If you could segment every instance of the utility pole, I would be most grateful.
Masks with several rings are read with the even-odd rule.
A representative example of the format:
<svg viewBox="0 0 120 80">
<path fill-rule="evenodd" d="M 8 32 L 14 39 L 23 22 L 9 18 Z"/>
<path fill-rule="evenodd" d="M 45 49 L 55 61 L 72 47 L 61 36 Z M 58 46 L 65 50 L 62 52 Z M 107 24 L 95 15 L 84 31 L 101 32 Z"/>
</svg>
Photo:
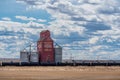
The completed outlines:
<svg viewBox="0 0 120 80">
<path fill-rule="evenodd" d="M 29 56 L 29 60 L 30 62 L 31 51 L 31 47 L 32 47 L 30 42 L 29 49 L 29 54 L 28 58 Z"/>
<path fill-rule="evenodd" d="M 29 51 L 30 49 L 30 55 L 31 53 L 31 43 L 29 47 L 30 47 Z"/>
</svg>

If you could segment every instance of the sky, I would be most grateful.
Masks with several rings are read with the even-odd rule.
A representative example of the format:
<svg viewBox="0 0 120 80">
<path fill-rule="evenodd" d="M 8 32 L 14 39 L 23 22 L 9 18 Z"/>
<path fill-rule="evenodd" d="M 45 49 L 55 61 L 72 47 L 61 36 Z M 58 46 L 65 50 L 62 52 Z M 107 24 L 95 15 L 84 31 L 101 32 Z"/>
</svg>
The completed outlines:
<svg viewBox="0 0 120 80">
<path fill-rule="evenodd" d="M 24 48 L 28 48 L 29 44 L 33 42 L 33 46 L 35 46 L 36 42 L 39 38 L 39 33 L 43 30 L 50 30 L 51 34 L 51 36 L 55 42 L 62 46 L 63 50 L 63 59 L 78 59 L 83 60 L 87 59 L 91 60 L 98 59 L 110 60 L 108 59 L 115 60 L 120 60 L 120 0 L 1 0 L 0 3 L 0 58 L 19 58 L 20 56 L 19 57 L 20 50 L 23 50 Z"/>
</svg>

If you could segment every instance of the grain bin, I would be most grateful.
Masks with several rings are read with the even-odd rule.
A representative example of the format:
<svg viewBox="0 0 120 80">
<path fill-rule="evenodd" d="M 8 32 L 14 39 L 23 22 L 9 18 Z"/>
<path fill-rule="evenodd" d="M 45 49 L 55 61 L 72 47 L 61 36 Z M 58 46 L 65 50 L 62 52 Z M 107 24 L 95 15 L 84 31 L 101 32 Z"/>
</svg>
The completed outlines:
<svg viewBox="0 0 120 80">
<path fill-rule="evenodd" d="M 20 61 L 23 62 L 29 62 L 29 52 L 25 50 L 21 51 L 20 52 Z"/>
<path fill-rule="evenodd" d="M 61 63 L 62 61 L 62 47 L 58 46 L 60 47 L 56 47 L 55 50 L 55 62 L 57 63 Z"/>
<path fill-rule="evenodd" d="M 30 62 L 37 63 L 39 62 L 39 56 L 38 52 L 34 51 L 35 52 L 31 52 L 30 57 Z"/>
</svg>

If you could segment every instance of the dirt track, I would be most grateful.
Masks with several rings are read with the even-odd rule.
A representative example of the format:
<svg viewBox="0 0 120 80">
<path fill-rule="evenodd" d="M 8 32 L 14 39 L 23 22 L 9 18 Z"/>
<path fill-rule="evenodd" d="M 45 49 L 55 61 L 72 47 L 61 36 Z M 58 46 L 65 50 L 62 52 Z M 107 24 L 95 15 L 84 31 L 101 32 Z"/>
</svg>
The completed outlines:
<svg viewBox="0 0 120 80">
<path fill-rule="evenodd" d="M 71 67 L 68 66 L 64 67 L 0 67 L 0 80 L 120 80 L 120 67 Z"/>
</svg>

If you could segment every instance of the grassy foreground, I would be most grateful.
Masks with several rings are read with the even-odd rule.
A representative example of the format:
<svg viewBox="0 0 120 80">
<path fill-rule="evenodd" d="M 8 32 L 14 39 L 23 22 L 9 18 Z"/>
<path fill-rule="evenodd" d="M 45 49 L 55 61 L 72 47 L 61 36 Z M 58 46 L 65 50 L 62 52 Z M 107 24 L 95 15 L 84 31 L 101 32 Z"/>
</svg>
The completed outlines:
<svg viewBox="0 0 120 80">
<path fill-rule="evenodd" d="M 6 66 L 8 67 L 0 67 L 0 80 L 120 80 L 120 68 L 119 66 L 105 67 L 98 67 L 100 66 L 94 67 L 87 67 L 83 66 L 73 67 L 68 66 L 62 67 L 12 67 Z"/>
</svg>

